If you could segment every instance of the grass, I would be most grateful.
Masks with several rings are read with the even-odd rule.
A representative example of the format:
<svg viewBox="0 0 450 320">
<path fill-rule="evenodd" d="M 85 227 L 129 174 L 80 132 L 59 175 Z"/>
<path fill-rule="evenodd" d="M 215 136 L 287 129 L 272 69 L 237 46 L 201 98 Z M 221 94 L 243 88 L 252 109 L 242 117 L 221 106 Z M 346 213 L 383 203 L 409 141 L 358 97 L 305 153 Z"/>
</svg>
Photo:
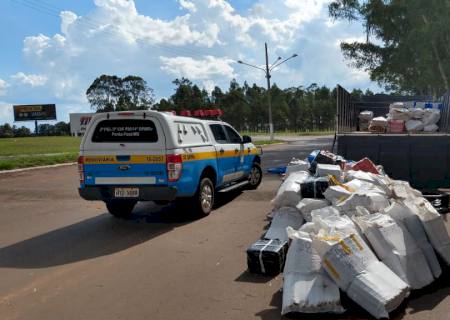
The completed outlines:
<svg viewBox="0 0 450 320">
<path fill-rule="evenodd" d="M 252 143 L 257 146 L 264 145 L 276 144 L 280 143 L 284 143 L 284 141 L 280 140 L 276 140 L 274 139 L 273 141 L 267 140 L 253 141 Z"/>
<path fill-rule="evenodd" d="M 325 130 L 323 131 L 308 131 L 304 132 L 286 131 L 280 131 L 274 132 L 275 136 L 314 136 L 333 135 L 335 131 L 329 130 Z M 267 136 L 270 134 L 267 132 L 250 132 L 245 131 L 241 132 L 241 135 L 256 136 Z"/>
<path fill-rule="evenodd" d="M 81 139 L 76 137 L 65 136 L 61 137 L 36 137 L 14 138 L 8 138 L 0 139 L 0 170 L 8 170 L 12 169 L 54 164 L 72 162 L 76 161 L 79 149 Z"/>
<path fill-rule="evenodd" d="M 0 139 L 0 170 L 7 170 L 30 167 L 57 164 L 71 162 L 75 162 L 78 154 L 81 138 L 66 136 L 61 137 L 35 137 L 13 138 L 4 138 Z M 264 145 L 280 143 L 284 141 L 278 140 L 264 140 L 252 142 L 256 145 Z"/>
</svg>

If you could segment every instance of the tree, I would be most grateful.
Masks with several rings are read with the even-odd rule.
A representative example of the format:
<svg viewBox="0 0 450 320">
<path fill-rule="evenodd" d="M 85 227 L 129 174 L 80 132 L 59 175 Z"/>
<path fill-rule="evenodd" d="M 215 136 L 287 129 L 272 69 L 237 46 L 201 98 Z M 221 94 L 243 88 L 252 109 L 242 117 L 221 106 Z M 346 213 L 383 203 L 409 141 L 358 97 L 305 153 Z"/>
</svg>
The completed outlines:
<svg viewBox="0 0 450 320">
<path fill-rule="evenodd" d="M 14 137 L 26 137 L 31 135 L 31 130 L 28 128 L 24 126 L 19 127 L 13 126 L 13 133 Z"/>
<path fill-rule="evenodd" d="M 101 75 L 100 77 L 96 78 L 86 92 L 87 99 L 90 103 L 92 108 L 99 112 L 105 112 L 131 110 L 147 110 L 151 108 L 154 102 L 154 98 L 153 91 L 141 77 L 133 76 L 128 76 L 123 79 L 117 76 Z"/>
<path fill-rule="evenodd" d="M 14 135 L 14 133 L 12 127 L 7 123 L 3 124 L 5 125 L 0 126 L 0 137 L 5 138 L 13 137 Z"/>
<path fill-rule="evenodd" d="M 450 2 L 445 0 L 418 0 L 414 1 L 398 0 L 385 1 L 381 0 L 335 0 L 329 6 L 329 12 L 332 17 L 352 21 L 362 21 L 367 31 L 367 42 L 342 43 L 341 48 L 345 56 L 355 67 L 369 71 L 372 79 L 383 85 L 389 90 L 394 90 L 400 93 L 432 94 L 436 96 L 449 89 L 450 75 L 450 27 L 448 23 L 450 16 Z M 369 41 L 372 35 L 378 40 L 374 42 Z"/>
</svg>

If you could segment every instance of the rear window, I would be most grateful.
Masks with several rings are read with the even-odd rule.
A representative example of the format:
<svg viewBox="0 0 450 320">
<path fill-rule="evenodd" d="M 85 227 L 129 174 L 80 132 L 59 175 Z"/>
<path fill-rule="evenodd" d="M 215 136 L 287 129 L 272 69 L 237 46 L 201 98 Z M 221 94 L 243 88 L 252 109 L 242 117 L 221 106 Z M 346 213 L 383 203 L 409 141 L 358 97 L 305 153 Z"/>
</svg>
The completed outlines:
<svg viewBox="0 0 450 320">
<path fill-rule="evenodd" d="M 126 142 L 131 143 L 154 142 L 158 142 L 158 134 L 155 125 L 152 120 L 129 119 L 114 119 L 112 120 L 103 120 L 97 124 L 92 137 L 92 142 Z"/>
</svg>

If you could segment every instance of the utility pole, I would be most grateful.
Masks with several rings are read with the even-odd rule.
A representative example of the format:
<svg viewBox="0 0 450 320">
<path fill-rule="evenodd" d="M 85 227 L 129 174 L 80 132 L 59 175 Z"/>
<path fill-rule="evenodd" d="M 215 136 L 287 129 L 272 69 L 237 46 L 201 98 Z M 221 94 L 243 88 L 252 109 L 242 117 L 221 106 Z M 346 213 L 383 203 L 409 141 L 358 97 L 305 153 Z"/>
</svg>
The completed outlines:
<svg viewBox="0 0 450 320">
<path fill-rule="evenodd" d="M 269 67 L 268 52 L 268 47 L 266 42 L 265 45 L 265 68 L 246 63 L 240 60 L 236 62 L 240 63 L 238 64 L 243 64 L 260 70 L 264 71 L 267 82 L 268 109 L 269 117 L 269 125 L 270 141 L 274 141 L 274 130 L 272 114 L 271 97 L 270 91 L 271 87 L 270 81 L 271 75 L 272 70 L 287 61 L 298 56 L 297 54 L 294 54 L 290 57 L 280 62 L 279 61 L 283 59 L 279 56 L 274 63 Z"/>
<path fill-rule="evenodd" d="M 269 123 L 270 142 L 274 140 L 274 132 L 272 114 L 271 102 L 271 98 L 270 89 L 271 89 L 270 80 L 271 75 L 270 74 L 269 64 L 268 57 L 268 50 L 267 43 L 265 43 L 265 49 L 266 69 L 267 89 L 268 103 Z"/>
</svg>

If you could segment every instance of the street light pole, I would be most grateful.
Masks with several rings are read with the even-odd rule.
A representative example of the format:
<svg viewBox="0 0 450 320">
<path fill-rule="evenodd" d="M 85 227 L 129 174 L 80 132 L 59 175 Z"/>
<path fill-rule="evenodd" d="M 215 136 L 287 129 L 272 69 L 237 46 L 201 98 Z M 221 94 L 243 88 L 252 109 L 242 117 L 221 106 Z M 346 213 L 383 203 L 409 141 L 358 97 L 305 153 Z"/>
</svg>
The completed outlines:
<svg viewBox="0 0 450 320">
<path fill-rule="evenodd" d="M 265 57 L 266 63 L 264 68 L 257 66 L 241 61 L 242 60 L 237 61 L 238 63 L 264 71 L 267 82 L 268 109 L 269 117 L 269 125 L 270 141 L 274 141 L 274 130 L 272 114 L 271 97 L 270 91 L 271 87 L 270 81 L 271 75 L 271 71 L 275 69 L 275 68 L 289 60 L 298 56 L 297 54 L 294 54 L 288 58 L 280 62 L 279 61 L 283 59 L 279 56 L 274 63 L 269 67 L 268 52 L 268 47 L 266 42 L 265 44 Z"/>
<path fill-rule="evenodd" d="M 271 89 L 270 80 L 271 75 L 270 74 L 269 64 L 268 57 L 268 50 L 267 43 L 265 43 L 265 49 L 266 69 L 267 89 L 268 103 L 269 123 L 270 142 L 274 140 L 274 132 L 272 114 L 271 102 L 271 98 L 270 89 Z"/>
</svg>

